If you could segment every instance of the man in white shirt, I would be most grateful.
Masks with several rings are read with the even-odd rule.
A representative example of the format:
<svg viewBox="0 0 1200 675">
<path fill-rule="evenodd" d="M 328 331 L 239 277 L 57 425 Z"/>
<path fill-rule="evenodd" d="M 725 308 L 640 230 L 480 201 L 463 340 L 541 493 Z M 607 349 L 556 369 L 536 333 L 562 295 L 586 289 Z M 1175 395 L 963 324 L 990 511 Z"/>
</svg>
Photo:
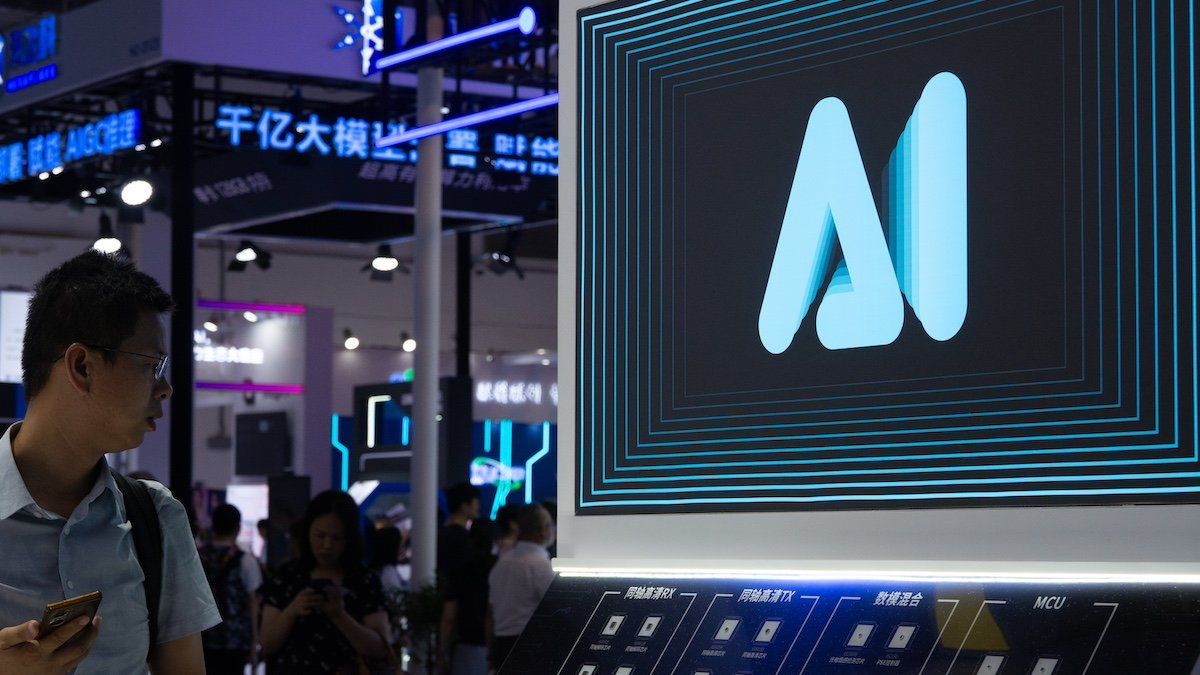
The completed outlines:
<svg viewBox="0 0 1200 675">
<path fill-rule="evenodd" d="M 200 632 L 221 620 L 202 570 L 183 506 L 158 482 L 145 481 L 160 521 L 162 540 L 162 578 L 153 645 L 144 582 L 122 496 L 104 456 L 140 446 L 146 433 L 152 432 L 172 389 L 165 379 L 166 357 L 161 315 L 173 310 L 172 300 L 153 279 L 116 258 L 88 251 L 49 273 L 36 285 L 28 313 L 22 356 L 24 384 L 29 403 L 26 418 L 0 435 L 0 561 L 0 673 L 137 674 L 200 675 L 205 672 Z M 61 627 L 62 638 L 83 631 L 82 637 L 55 651 L 55 640 L 35 640 L 44 605 L 94 591 L 104 593 L 99 609 L 103 625 Z"/>
<path fill-rule="evenodd" d="M 511 552 L 501 556 L 489 575 L 489 628 L 492 666 L 500 668 L 555 577 L 546 548 L 553 542 L 554 529 L 553 521 L 544 507 L 534 504 L 523 508 L 517 518 L 519 533 L 518 539 Z"/>
</svg>

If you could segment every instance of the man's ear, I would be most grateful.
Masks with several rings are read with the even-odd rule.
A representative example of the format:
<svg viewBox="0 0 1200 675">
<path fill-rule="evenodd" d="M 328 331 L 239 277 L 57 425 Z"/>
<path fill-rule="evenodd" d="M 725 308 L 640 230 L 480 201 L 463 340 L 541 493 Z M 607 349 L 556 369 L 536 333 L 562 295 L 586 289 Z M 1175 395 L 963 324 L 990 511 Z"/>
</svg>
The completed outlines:
<svg viewBox="0 0 1200 675">
<path fill-rule="evenodd" d="M 81 394 L 89 394 L 92 386 L 95 366 L 92 356 L 84 346 L 74 342 L 65 352 L 63 359 L 67 381 L 74 390 Z"/>
</svg>

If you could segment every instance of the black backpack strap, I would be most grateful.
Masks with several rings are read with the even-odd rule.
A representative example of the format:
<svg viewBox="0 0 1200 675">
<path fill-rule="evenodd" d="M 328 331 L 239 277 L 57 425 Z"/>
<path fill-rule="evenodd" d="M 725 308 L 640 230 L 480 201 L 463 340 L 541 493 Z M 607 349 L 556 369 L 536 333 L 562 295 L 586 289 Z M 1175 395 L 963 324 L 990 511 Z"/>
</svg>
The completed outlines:
<svg viewBox="0 0 1200 675">
<path fill-rule="evenodd" d="M 159 606 L 162 586 L 163 540 L 159 516 L 148 487 L 140 481 L 131 479 L 110 468 L 111 473 L 122 494 L 127 518 L 131 525 L 132 535 L 137 557 L 145 578 L 144 583 L 146 601 L 149 618 L 149 649 L 147 655 L 147 661 L 157 642 Z"/>
</svg>

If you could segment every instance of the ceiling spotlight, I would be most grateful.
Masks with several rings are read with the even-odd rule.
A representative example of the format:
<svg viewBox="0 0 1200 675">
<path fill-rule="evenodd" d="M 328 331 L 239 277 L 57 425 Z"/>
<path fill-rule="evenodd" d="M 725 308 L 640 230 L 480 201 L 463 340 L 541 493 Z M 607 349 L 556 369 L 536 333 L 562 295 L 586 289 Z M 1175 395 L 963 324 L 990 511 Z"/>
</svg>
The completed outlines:
<svg viewBox="0 0 1200 675">
<path fill-rule="evenodd" d="M 377 255 L 372 261 L 371 265 L 373 269 L 383 272 L 389 272 L 395 270 L 399 267 L 399 261 L 392 253 L 390 244 L 379 244 L 377 251 Z"/>
<path fill-rule="evenodd" d="M 377 248 L 376 256 L 369 262 L 362 267 L 361 271 L 370 273 L 371 281 L 390 282 L 393 278 L 393 271 L 397 270 L 405 274 L 409 274 L 409 269 L 400 263 L 393 253 L 390 244 L 380 244 Z"/>
<path fill-rule="evenodd" d="M 39 181 L 40 180 L 46 180 L 50 177 L 50 173 L 45 171 L 44 171 L 38 174 Z"/>
<path fill-rule="evenodd" d="M 259 320 L 257 314 L 254 312 L 248 310 L 243 312 L 243 318 L 247 321 L 251 323 L 255 323 Z"/>
<path fill-rule="evenodd" d="M 144 144 L 137 144 L 134 148 L 136 152 L 141 152 L 145 150 L 146 150 L 147 146 Z"/>
<path fill-rule="evenodd" d="M 248 263 L 252 262 L 262 270 L 266 270 L 270 268 L 271 264 L 271 254 L 247 240 L 243 240 L 239 245 L 235 254 L 234 258 L 230 263 L 227 269 L 232 272 L 239 272 L 244 271 Z"/>
<path fill-rule="evenodd" d="M 410 353 L 414 352 L 417 348 L 417 344 L 416 340 L 410 337 L 406 332 L 402 332 L 401 335 L 402 347 L 403 351 Z"/>
<path fill-rule="evenodd" d="M 210 319 L 203 323 L 203 327 L 207 332 L 214 333 L 218 331 L 218 324 L 214 320 Z"/>
<path fill-rule="evenodd" d="M 494 361 L 496 357 L 495 351 L 493 349 L 489 349 L 486 354 L 486 362 L 490 363 Z"/>
<path fill-rule="evenodd" d="M 496 251 L 488 253 L 484 253 L 479 260 L 483 268 L 488 270 L 497 275 L 503 275 L 512 270 L 519 279 L 524 279 L 525 273 L 523 269 L 515 260 L 511 254 L 503 251 Z"/>
<path fill-rule="evenodd" d="M 150 146 L 151 147 L 155 148 L 160 147 L 163 143 L 164 142 L 160 139 L 155 139 L 151 141 Z"/>
<path fill-rule="evenodd" d="M 240 262 L 252 262 L 256 260 L 258 256 L 256 247 L 252 245 L 249 241 L 242 241 L 234 258 Z"/>
<path fill-rule="evenodd" d="M 121 199 L 126 205 L 133 206 L 139 206 L 144 204 L 149 201 L 153 194 L 153 186 L 147 181 L 143 179 L 135 179 L 128 182 L 121 188 L 120 195 Z"/>
<path fill-rule="evenodd" d="M 543 359 L 542 358 L 541 363 L 543 366 L 547 366 L 551 365 L 551 360 L 549 359 Z"/>
<path fill-rule="evenodd" d="M 450 108 L 445 106 L 441 107 L 440 112 L 443 115 L 448 115 L 450 112 Z"/>
<path fill-rule="evenodd" d="M 547 350 L 544 348 L 539 348 L 535 351 L 539 356 L 543 356 L 547 354 Z"/>
<path fill-rule="evenodd" d="M 344 347 L 348 350 L 356 350 L 360 345 L 360 340 L 355 336 L 349 328 L 344 328 Z"/>
<path fill-rule="evenodd" d="M 84 190 L 80 192 L 80 196 L 82 199 L 86 199 L 90 197 L 92 193 L 90 191 Z"/>
<path fill-rule="evenodd" d="M 99 195 L 103 195 L 107 193 L 107 188 L 102 186 L 95 190 L 95 194 Z"/>
<path fill-rule="evenodd" d="M 97 238 L 92 247 L 92 249 L 105 254 L 114 254 L 121 250 L 122 246 L 122 242 L 115 236 L 111 219 L 107 213 L 102 213 L 100 217 L 99 233 Z"/>
<path fill-rule="evenodd" d="M 55 167 L 50 171 L 54 175 L 60 175 L 65 170 L 63 166 L 61 165 Z"/>
</svg>

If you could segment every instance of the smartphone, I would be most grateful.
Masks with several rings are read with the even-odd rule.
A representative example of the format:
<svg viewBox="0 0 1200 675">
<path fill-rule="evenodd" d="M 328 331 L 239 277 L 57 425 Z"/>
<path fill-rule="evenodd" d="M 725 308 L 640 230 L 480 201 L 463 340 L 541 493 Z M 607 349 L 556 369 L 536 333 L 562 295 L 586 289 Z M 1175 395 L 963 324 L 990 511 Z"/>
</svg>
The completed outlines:
<svg viewBox="0 0 1200 675">
<path fill-rule="evenodd" d="M 46 605 L 40 625 L 39 633 L 37 639 L 42 639 L 51 634 L 59 628 L 81 617 L 85 616 L 91 619 L 96 615 L 102 599 L 102 594 L 99 590 L 87 594 Z"/>
</svg>

